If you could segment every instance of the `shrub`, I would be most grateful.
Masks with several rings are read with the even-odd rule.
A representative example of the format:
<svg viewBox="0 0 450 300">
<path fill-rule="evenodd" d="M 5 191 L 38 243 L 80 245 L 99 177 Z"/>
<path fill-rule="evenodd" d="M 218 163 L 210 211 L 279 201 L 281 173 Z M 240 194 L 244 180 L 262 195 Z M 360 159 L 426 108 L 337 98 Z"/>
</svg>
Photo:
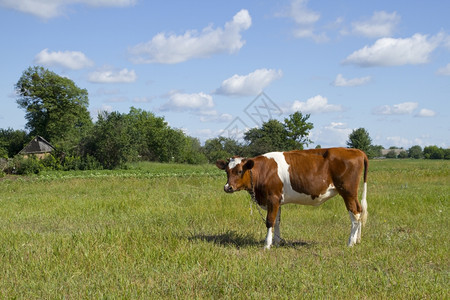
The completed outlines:
<svg viewBox="0 0 450 300">
<path fill-rule="evenodd" d="M 50 154 L 51 155 L 48 155 L 39 161 L 42 167 L 42 169 L 49 170 L 59 170 L 61 169 L 61 165 L 60 162 L 54 155 Z"/>
<path fill-rule="evenodd" d="M 83 157 L 81 162 L 80 166 L 79 166 L 81 170 L 96 170 L 103 169 L 102 165 L 101 164 L 95 157 L 88 154 L 84 157 Z"/>
<path fill-rule="evenodd" d="M 440 148 L 436 146 L 428 146 L 424 148 L 423 153 L 425 158 L 430 159 L 442 159 L 445 157 L 445 153 L 444 149 Z"/>
<path fill-rule="evenodd" d="M 393 150 L 389 151 L 386 155 L 386 158 L 397 158 L 397 155 L 395 151 Z"/>
<path fill-rule="evenodd" d="M 402 151 L 398 154 L 398 158 L 399 158 L 403 159 L 408 158 L 408 153 L 406 151 Z"/>
<path fill-rule="evenodd" d="M 421 146 L 417 145 L 414 145 L 416 146 L 412 146 L 409 150 L 408 148 L 408 154 L 410 158 L 418 159 L 423 158 L 423 154 Z"/>
<path fill-rule="evenodd" d="M 39 174 L 43 167 L 40 162 L 37 158 L 36 156 L 32 155 L 30 157 L 26 158 L 20 155 L 17 156 L 13 158 L 13 173 L 20 175 L 22 175 Z"/>
</svg>

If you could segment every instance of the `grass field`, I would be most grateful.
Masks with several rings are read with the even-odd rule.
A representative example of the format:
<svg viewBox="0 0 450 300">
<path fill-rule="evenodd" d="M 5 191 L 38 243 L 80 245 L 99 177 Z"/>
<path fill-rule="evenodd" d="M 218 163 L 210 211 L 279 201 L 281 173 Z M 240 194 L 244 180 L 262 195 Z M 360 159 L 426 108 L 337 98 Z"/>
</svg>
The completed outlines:
<svg viewBox="0 0 450 300">
<path fill-rule="evenodd" d="M 52 172 L 25 178 L 6 177 L 0 181 L 0 297 L 25 299 L 134 298 L 173 298 L 298 299 L 302 298 L 371 299 L 449 299 L 450 266 L 449 235 L 450 161 L 383 160 L 370 162 L 368 186 L 369 220 L 362 233 L 362 244 L 349 249 L 346 244 L 350 230 L 350 221 L 342 199 L 337 196 L 319 207 L 283 206 L 281 232 L 286 244 L 264 252 L 263 245 L 266 229 L 256 207 L 251 204 L 249 195 L 243 192 L 230 195 L 223 192 L 226 176 L 212 165 L 204 166 L 137 164 L 123 171 L 73 172 Z"/>
</svg>

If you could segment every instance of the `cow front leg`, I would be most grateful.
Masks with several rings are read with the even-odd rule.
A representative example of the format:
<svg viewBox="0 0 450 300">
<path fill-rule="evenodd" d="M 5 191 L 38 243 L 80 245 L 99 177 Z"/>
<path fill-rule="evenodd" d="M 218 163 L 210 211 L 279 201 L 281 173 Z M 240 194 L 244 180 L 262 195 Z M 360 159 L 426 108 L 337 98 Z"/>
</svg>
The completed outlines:
<svg viewBox="0 0 450 300">
<path fill-rule="evenodd" d="M 268 208 L 266 220 L 266 222 L 267 232 L 264 249 L 269 250 L 272 245 L 273 241 L 273 230 L 276 223 L 276 219 L 277 219 L 279 205 L 269 205 Z M 279 228 L 277 229 L 278 233 L 279 233 Z"/>
</svg>

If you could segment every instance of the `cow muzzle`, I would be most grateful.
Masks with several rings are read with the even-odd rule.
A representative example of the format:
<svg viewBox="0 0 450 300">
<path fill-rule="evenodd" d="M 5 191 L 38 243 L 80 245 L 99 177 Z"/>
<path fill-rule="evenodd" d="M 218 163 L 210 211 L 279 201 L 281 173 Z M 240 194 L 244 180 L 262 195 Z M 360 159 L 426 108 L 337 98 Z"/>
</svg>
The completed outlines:
<svg viewBox="0 0 450 300">
<path fill-rule="evenodd" d="M 227 183 L 224 187 L 224 191 L 227 193 L 232 193 L 234 192 L 234 188 L 233 190 L 232 186 Z"/>
</svg>

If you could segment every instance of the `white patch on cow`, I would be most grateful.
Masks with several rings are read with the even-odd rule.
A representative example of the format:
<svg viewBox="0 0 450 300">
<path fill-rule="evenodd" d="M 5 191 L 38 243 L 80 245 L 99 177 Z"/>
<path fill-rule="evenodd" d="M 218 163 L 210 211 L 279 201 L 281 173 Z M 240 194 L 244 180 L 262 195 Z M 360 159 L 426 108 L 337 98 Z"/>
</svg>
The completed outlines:
<svg viewBox="0 0 450 300">
<path fill-rule="evenodd" d="M 281 204 L 295 203 L 296 204 L 317 206 L 323 203 L 329 199 L 337 195 L 337 191 L 334 185 L 331 184 L 325 192 L 325 193 L 318 196 L 314 198 L 310 195 L 299 193 L 293 189 L 291 184 L 289 172 L 289 164 L 287 163 L 283 152 L 272 152 L 262 155 L 270 159 L 274 159 L 277 164 L 277 173 L 279 177 L 283 184 L 283 190 L 282 195 Z"/>
<path fill-rule="evenodd" d="M 354 215 L 350 210 L 349 213 L 351 221 L 351 231 L 348 243 L 348 246 L 351 247 L 357 243 L 361 242 L 361 215 L 359 214 Z"/>
<path fill-rule="evenodd" d="M 229 169 L 232 169 L 238 165 L 242 162 L 243 158 L 239 157 L 235 157 L 237 158 L 231 158 L 229 163 L 228 165 Z"/>
<path fill-rule="evenodd" d="M 273 236 L 273 227 L 269 227 L 271 228 L 268 228 L 267 234 L 265 242 L 265 247 L 263 247 L 267 250 L 269 250 L 272 244 Z"/>
</svg>

